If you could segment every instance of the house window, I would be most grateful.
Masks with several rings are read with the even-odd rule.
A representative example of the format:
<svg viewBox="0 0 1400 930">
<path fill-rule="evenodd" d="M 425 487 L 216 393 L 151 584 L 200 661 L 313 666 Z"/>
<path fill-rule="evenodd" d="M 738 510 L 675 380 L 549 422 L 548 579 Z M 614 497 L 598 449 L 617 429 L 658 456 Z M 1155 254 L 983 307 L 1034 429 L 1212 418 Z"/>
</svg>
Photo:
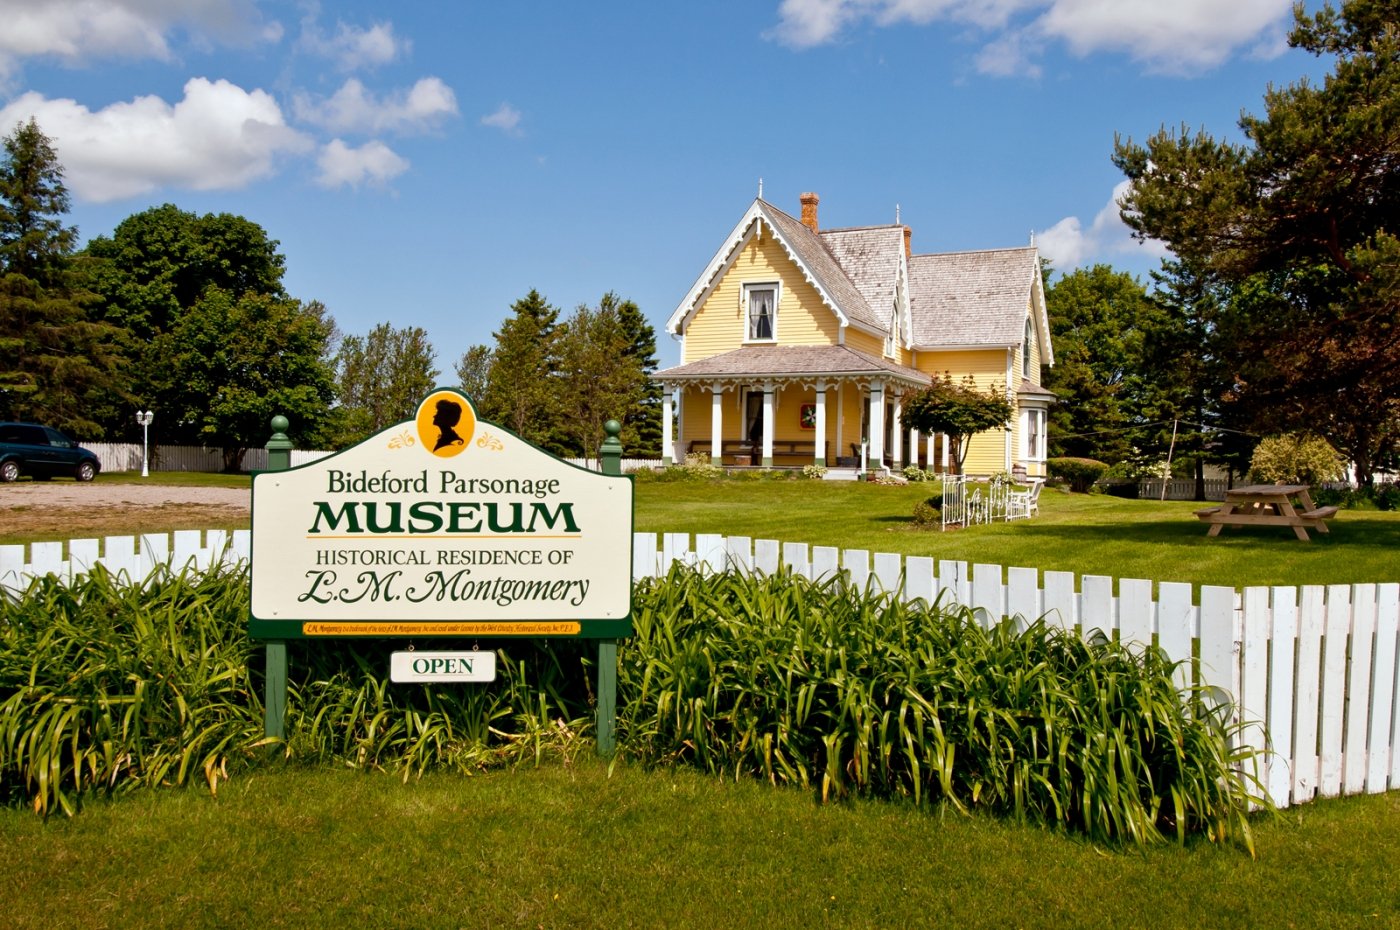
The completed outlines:
<svg viewBox="0 0 1400 930">
<path fill-rule="evenodd" d="M 753 342 L 775 342 L 776 324 L 776 315 L 778 300 L 778 284 L 754 284 L 745 286 L 745 297 L 747 321 L 746 328 L 746 340 Z"/>
<path fill-rule="evenodd" d="M 1045 437 L 1046 411 L 1038 409 L 1030 409 L 1025 411 L 1026 458 L 1030 461 L 1042 461 L 1045 457 Z"/>
</svg>

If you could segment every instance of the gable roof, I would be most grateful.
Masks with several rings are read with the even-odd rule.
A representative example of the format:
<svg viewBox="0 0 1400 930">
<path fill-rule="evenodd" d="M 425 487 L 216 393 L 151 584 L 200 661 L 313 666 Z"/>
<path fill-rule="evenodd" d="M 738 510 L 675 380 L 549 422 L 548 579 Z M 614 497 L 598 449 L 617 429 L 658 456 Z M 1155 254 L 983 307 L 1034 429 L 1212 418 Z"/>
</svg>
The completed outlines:
<svg viewBox="0 0 1400 930">
<path fill-rule="evenodd" d="M 1043 296 L 1038 285 L 1040 275 L 1038 250 L 1033 246 L 1015 248 L 920 255 L 912 256 L 909 263 L 911 314 L 913 321 L 912 341 L 917 349 L 953 346 L 1016 346 L 1024 340 L 1027 312 L 1038 306 L 1040 312 L 1035 314 L 1042 345 L 1050 345 L 1044 319 Z"/>
<path fill-rule="evenodd" d="M 882 329 L 888 329 L 893 311 L 904 257 L 903 226 L 886 226 L 822 230 L 816 235 L 826 246 L 879 321 Z"/>
<path fill-rule="evenodd" d="M 898 224 L 812 231 L 798 219 L 758 197 L 753 202 L 668 320 L 665 330 L 679 335 L 688 317 L 700 307 L 751 238 L 766 227 L 843 326 L 852 325 L 883 338 L 889 332 L 901 281 L 905 281 L 910 322 L 907 342 L 915 349 L 1019 346 L 1023 340 L 1028 312 L 1036 330 L 1045 365 L 1054 363 L 1037 250 L 1034 246 L 905 256 L 904 226 Z"/>
<path fill-rule="evenodd" d="M 767 226 L 806 279 L 812 284 L 829 308 L 836 313 L 842 325 L 852 324 L 882 336 L 887 326 L 870 307 L 862 294 L 821 239 L 799 221 L 766 201 L 756 199 L 668 320 L 666 330 L 673 334 L 679 333 L 686 319 L 705 299 L 735 258 L 740 248 L 747 243 L 756 222 Z"/>
</svg>

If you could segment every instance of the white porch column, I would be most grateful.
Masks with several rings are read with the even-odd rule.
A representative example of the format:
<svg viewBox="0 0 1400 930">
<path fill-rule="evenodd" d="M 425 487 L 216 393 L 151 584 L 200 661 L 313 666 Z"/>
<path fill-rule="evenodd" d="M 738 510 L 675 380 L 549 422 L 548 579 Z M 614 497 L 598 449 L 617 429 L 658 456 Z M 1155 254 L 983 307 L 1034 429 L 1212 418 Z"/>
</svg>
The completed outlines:
<svg viewBox="0 0 1400 930">
<path fill-rule="evenodd" d="M 722 428 L 723 420 L 722 399 L 723 389 L 721 385 L 715 384 L 711 386 L 712 394 L 711 454 L 711 463 L 715 465 L 722 465 Z"/>
<path fill-rule="evenodd" d="M 764 382 L 763 388 L 762 458 L 761 463 L 763 468 L 771 468 L 773 464 L 774 412 L 774 387 L 772 382 Z"/>
<path fill-rule="evenodd" d="M 878 467 L 883 463 L 884 453 L 883 441 L 884 425 L 884 387 L 881 381 L 873 381 L 870 386 L 869 433 L 868 437 L 869 459 Z"/>
<path fill-rule="evenodd" d="M 917 466 L 919 463 L 919 441 L 920 435 L 918 429 L 910 428 L 908 439 L 910 464 Z"/>
<path fill-rule="evenodd" d="M 943 446 L 941 461 L 942 467 L 945 473 L 949 470 L 950 462 L 950 444 L 948 434 L 942 434 Z"/>
<path fill-rule="evenodd" d="M 937 434 L 931 432 L 926 438 L 926 451 L 925 460 L 928 471 L 935 471 L 936 461 Z"/>
<path fill-rule="evenodd" d="M 815 429 L 814 440 L 815 444 L 814 459 L 814 464 L 821 466 L 827 466 L 825 454 L 826 438 L 826 382 L 817 382 L 815 392 Z"/>
<path fill-rule="evenodd" d="M 674 460 L 674 448 L 672 424 L 672 408 L 673 400 L 672 389 L 670 385 L 664 385 L 662 396 L 662 410 L 661 414 L 662 426 L 662 463 L 664 468 L 672 465 Z"/>
<path fill-rule="evenodd" d="M 903 435 L 900 420 L 902 412 L 902 394 L 896 394 L 893 401 L 892 448 L 891 454 L 893 468 L 898 469 L 902 468 L 903 462 Z"/>
</svg>

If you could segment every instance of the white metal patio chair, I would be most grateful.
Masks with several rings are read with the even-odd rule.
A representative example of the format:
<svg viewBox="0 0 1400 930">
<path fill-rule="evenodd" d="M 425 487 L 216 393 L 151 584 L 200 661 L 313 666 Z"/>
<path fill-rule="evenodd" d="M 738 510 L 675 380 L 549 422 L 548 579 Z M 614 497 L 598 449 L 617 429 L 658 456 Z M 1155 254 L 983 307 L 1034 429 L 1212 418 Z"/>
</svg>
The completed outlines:
<svg viewBox="0 0 1400 930">
<path fill-rule="evenodd" d="M 1038 499 L 1045 480 L 1043 478 L 1030 479 L 1028 490 L 1009 492 L 1007 502 L 1007 520 L 1029 518 L 1038 514 Z"/>
</svg>

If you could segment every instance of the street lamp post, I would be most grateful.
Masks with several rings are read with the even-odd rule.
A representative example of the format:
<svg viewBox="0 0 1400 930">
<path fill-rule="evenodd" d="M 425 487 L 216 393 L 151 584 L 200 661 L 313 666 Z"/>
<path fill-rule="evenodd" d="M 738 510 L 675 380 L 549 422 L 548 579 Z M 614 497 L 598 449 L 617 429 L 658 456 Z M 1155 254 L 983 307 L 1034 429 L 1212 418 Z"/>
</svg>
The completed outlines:
<svg viewBox="0 0 1400 930">
<path fill-rule="evenodd" d="M 136 421 L 143 427 L 143 449 L 142 478 L 149 477 L 148 460 L 148 438 L 149 426 L 153 419 L 154 413 L 150 410 L 136 412 Z"/>
</svg>

